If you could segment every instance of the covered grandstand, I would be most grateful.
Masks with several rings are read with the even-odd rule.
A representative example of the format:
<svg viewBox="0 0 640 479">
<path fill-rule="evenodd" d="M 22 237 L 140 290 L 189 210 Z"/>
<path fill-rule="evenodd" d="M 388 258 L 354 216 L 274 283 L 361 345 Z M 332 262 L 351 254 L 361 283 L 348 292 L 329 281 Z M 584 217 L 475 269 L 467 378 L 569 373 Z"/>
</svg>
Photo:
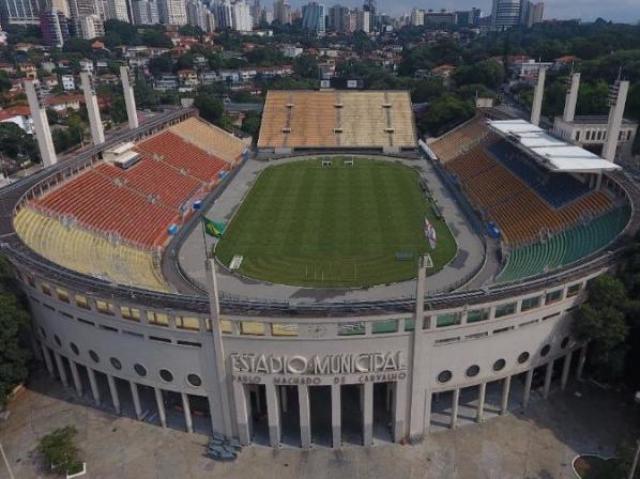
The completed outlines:
<svg viewBox="0 0 640 479">
<path fill-rule="evenodd" d="M 386 152 L 396 152 L 416 148 L 416 136 L 409 92 L 403 91 L 269 91 L 266 98 L 258 144 L 258 148 L 263 151 L 287 152 L 306 149 L 337 149 L 382 150 Z"/>
<path fill-rule="evenodd" d="M 193 116 L 134 143 L 117 145 L 105 151 L 103 160 L 92 163 L 78 173 L 51 184 L 43 193 L 34 196 L 23 204 L 14 221 L 16 231 L 29 246 L 46 258 L 65 267 L 113 282 L 161 291 L 169 289 L 160 271 L 160 254 L 171 235 L 194 212 L 193 203 L 204 198 L 241 159 L 246 146 L 241 140 Z M 118 155 L 129 161 L 125 164 L 118 161 Z"/>
<path fill-rule="evenodd" d="M 566 155 L 566 143 L 551 137 L 538 128 L 520 120 L 488 122 L 479 116 L 431 143 L 428 148 L 439 161 L 458 187 L 462 190 L 485 222 L 495 224 L 499 229 L 505 266 L 497 278 L 498 282 L 513 281 L 540 274 L 571 264 L 601 249 L 613 240 L 626 226 L 630 213 L 624 196 L 614 183 L 601 182 L 603 171 L 614 170 L 618 167 L 587 152 L 573 152 L 570 157 Z"/>
</svg>

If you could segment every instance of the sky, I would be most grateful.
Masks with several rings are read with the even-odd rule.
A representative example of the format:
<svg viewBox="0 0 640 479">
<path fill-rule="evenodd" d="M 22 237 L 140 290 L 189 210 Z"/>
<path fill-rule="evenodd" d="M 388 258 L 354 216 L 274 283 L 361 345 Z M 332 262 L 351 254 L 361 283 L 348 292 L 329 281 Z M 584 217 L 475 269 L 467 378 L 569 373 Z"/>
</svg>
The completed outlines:
<svg viewBox="0 0 640 479">
<path fill-rule="evenodd" d="M 640 22 L 640 0 L 544 0 L 545 6 L 545 19 L 555 18 L 560 19 L 567 19 L 580 18 L 585 21 L 592 21 L 599 17 L 617 22 L 634 23 Z M 413 7 L 437 10 L 444 8 L 448 10 L 464 10 L 473 7 L 481 8 L 484 15 L 491 13 L 492 0 L 377 0 L 380 11 L 395 15 L 410 12 Z M 328 6 L 339 3 L 351 7 L 360 6 L 363 2 L 359 0 L 323 0 L 324 4 Z M 307 0 L 291 0 L 291 3 L 298 6 L 307 2 Z"/>
</svg>

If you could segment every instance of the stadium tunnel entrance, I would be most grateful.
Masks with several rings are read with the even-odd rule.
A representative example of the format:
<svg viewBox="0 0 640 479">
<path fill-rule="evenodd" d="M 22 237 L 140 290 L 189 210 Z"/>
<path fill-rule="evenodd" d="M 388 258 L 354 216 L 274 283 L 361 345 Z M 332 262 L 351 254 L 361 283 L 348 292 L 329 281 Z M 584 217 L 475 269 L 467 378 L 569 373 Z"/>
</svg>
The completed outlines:
<svg viewBox="0 0 640 479">
<path fill-rule="evenodd" d="M 244 386 L 247 388 L 250 423 L 250 434 L 254 443 L 262 445 L 269 445 L 269 430 L 268 423 L 267 404 L 265 386 L 261 384 L 256 384 Z"/>
</svg>

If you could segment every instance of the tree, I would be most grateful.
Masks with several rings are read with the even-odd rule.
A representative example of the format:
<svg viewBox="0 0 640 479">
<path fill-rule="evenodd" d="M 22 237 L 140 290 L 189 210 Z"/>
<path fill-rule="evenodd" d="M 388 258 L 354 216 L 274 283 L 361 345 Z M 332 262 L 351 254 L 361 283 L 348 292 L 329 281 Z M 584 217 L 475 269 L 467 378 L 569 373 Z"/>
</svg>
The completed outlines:
<svg viewBox="0 0 640 479">
<path fill-rule="evenodd" d="M 19 160 L 30 159 L 35 162 L 40 162 L 39 153 L 34 136 L 29 135 L 16 124 L 8 123 L 0 123 L 0 153 L 14 159 Z"/>
<path fill-rule="evenodd" d="M 120 21 L 120 20 L 111 19 L 106 21 L 104 25 L 105 31 L 105 43 L 109 46 L 114 46 L 123 44 L 126 45 L 135 45 L 140 44 L 140 39 L 136 27 L 127 22 Z M 111 45 L 110 38 L 114 39 L 117 38 L 120 42 Z"/>
<path fill-rule="evenodd" d="M 421 131 L 429 133 L 434 136 L 437 136 L 472 117 L 474 113 L 474 109 L 473 105 L 470 101 L 466 101 L 453 94 L 446 94 L 433 101 L 426 113 L 418 119 L 417 124 Z"/>
<path fill-rule="evenodd" d="M 470 65 L 463 65 L 457 68 L 453 76 L 455 81 L 458 86 L 473 84 L 481 84 L 490 89 L 497 90 L 500 85 L 504 82 L 505 74 L 504 67 L 496 61 L 492 60 L 486 60 Z"/>
<path fill-rule="evenodd" d="M 80 472 L 82 469 L 82 464 L 78 457 L 79 452 L 74 440 L 77 434 L 77 430 L 72 426 L 57 429 L 40 439 L 38 447 L 38 451 L 43 455 L 47 470 L 57 474 L 63 474 L 68 475 Z"/>
<path fill-rule="evenodd" d="M 148 67 L 151 73 L 155 76 L 159 75 L 163 73 L 171 73 L 173 69 L 173 61 L 170 55 L 166 54 L 153 58 L 149 60 Z"/>
<path fill-rule="evenodd" d="M 580 306 L 574 326 L 574 332 L 579 339 L 591 341 L 589 361 L 596 375 L 606 380 L 619 379 L 624 371 L 625 357 L 627 353 L 626 341 L 630 331 L 626 316 L 627 293 L 623 282 L 619 279 L 609 275 L 602 275 L 592 281 L 588 289 L 589 301 Z"/>
<path fill-rule="evenodd" d="M 297 57 L 294 61 L 293 65 L 293 69 L 295 74 L 302 78 L 318 79 L 320 74 L 318 63 L 315 57 L 309 54 L 304 54 Z"/>
<path fill-rule="evenodd" d="M 208 121 L 215 124 L 220 124 L 224 115 L 224 105 L 220 100 L 205 93 L 201 93 L 194 98 L 194 106 L 198 109 L 201 117 Z"/>
<path fill-rule="evenodd" d="M 248 111 L 245 116 L 242 123 L 242 130 L 257 139 L 257 136 L 259 132 L 261 121 L 261 117 L 260 113 L 252 111 Z"/>
<path fill-rule="evenodd" d="M 26 380 L 28 373 L 28 362 L 31 356 L 28 347 L 27 335 L 29 328 L 29 316 L 25 307 L 19 299 L 15 279 L 7 262 L 4 258 L 0 257 L 0 405 L 5 405 L 7 396 L 16 385 Z"/>
</svg>

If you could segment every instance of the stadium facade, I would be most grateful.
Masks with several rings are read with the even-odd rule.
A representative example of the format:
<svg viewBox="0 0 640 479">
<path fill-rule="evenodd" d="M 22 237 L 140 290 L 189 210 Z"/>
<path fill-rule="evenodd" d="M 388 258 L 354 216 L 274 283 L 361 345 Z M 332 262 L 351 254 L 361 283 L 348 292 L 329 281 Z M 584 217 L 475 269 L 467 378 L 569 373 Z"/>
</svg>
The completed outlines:
<svg viewBox="0 0 640 479">
<path fill-rule="evenodd" d="M 573 230 L 586 235 L 593 221 L 626 208 L 618 229 L 571 261 L 528 273 L 512 276 L 474 288 L 457 285 L 444 292 L 426 294 L 428 262 L 420 259 L 413 296 L 348 302 L 334 292 L 318 301 L 274 300 L 241 297 L 220 288 L 220 265 L 207 258 L 205 288 L 196 287 L 172 255 L 198 224 L 198 216 L 182 206 L 207 208 L 247 162 L 245 148 L 236 140 L 201 122 L 192 108 L 162 113 L 139 126 L 1 190 L 3 248 L 14 268 L 33 312 L 34 348 L 43 359 L 49 372 L 74 390 L 117 413 L 192 431 L 221 433 L 247 444 L 340 447 L 346 443 L 365 445 L 419 440 L 444 421 L 450 428 L 469 418 L 478 421 L 527 405 L 535 388 L 546 398 L 553 388 L 564 389 L 571 377 L 580 377 L 588 347 L 573 336 L 571 325 L 591 279 L 616 267 L 625 241 L 637 228 L 636 188 L 620 172 L 596 172 L 606 177 L 596 185 L 607 192 L 594 198 L 595 181 L 587 180 L 588 190 L 574 184 L 575 197 L 554 197 L 559 204 L 545 212 L 559 230 L 545 230 L 543 239 L 535 223 L 512 226 L 495 203 L 478 205 L 479 214 L 504 224 L 505 253 L 526 255 L 526 248 L 549 246 Z M 479 173 L 465 177 L 465 154 L 500 154 L 507 146 L 476 119 L 427 149 L 442 176 L 457 171 L 453 177 L 472 201 Z M 143 181 L 131 172 L 142 166 L 152 172 L 180 173 L 182 195 L 172 199 L 157 188 L 158 178 Z M 378 135 L 367 132 L 375 141 L 363 144 L 356 127 L 352 146 L 368 150 L 379 148 Z M 112 159 L 139 162 L 129 171 L 113 170 L 104 165 Z M 486 168 L 516 178 L 508 167 L 485 156 Z M 547 195 L 540 185 L 524 190 L 521 183 L 512 183 L 522 195 Z M 594 210 L 591 217 L 565 209 L 581 201 Z M 200 149 L 198 164 L 185 162 L 191 147 Z M 283 129 L 262 122 L 261 143 L 271 127 L 277 137 Z M 166 217 L 160 224 L 149 220 L 151 206 Z M 114 212 L 109 204 L 127 200 L 127 212 Z M 386 141 L 393 142 L 394 131 L 382 121 L 375 128 L 387 129 Z M 102 195 L 92 200 L 88 192 L 98 184 Z M 332 143 L 326 153 L 344 150 Z M 410 104 L 399 109 L 410 118 Z M 206 135 L 195 135 L 196 128 L 205 128 Z M 104 219 L 97 210 L 112 211 Z"/>
</svg>

